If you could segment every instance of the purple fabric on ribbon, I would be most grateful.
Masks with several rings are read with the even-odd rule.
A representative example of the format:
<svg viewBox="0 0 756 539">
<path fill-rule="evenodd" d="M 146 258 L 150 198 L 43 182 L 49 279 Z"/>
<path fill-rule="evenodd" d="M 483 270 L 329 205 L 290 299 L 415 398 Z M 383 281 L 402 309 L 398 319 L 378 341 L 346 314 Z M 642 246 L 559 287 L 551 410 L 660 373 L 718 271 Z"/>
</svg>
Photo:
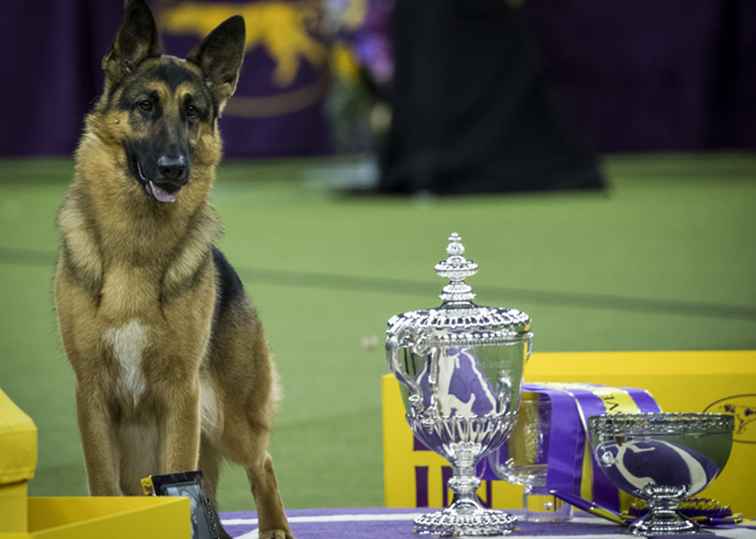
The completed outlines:
<svg viewBox="0 0 756 539">
<path fill-rule="evenodd" d="M 562 390 L 536 384 L 524 384 L 523 391 L 536 391 L 545 395 L 551 403 L 551 421 L 548 442 L 549 450 L 547 480 L 547 489 L 552 489 L 576 495 L 580 492 L 582 449 L 581 441 L 584 435 L 577 408 L 572 396 Z"/>
<path fill-rule="evenodd" d="M 584 430 L 582 438 L 582 444 L 579 444 L 579 454 L 584 454 L 584 448 L 585 444 L 591 444 L 588 438 L 587 423 L 588 418 L 598 415 L 602 415 L 606 412 L 604 401 L 590 391 L 577 389 L 568 390 L 575 396 Z M 606 477 L 594 461 L 593 451 L 589 451 L 593 470 L 592 479 L 592 500 L 605 507 L 618 511 L 620 507 L 618 491 Z"/>
<path fill-rule="evenodd" d="M 622 388 L 628 392 L 635 402 L 639 409 L 641 411 L 645 413 L 656 413 L 661 412 L 661 408 L 648 391 L 632 388 Z"/>
</svg>

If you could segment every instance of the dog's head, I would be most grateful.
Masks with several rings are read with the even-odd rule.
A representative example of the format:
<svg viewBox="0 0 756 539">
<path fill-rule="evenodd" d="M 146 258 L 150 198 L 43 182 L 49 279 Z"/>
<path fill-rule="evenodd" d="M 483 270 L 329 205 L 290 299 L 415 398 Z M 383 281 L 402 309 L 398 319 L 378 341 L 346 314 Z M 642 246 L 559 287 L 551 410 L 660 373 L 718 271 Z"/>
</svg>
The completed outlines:
<svg viewBox="0 0 756 539">
<path fill-rule="evenodd" d="M 215 165 L 220 157 L 220 141 L 217 122 L 226 102 L 235 90 L 244 53 L 245 28 L 243 17 L 234 16 L 222 23 L 183 59 L 162 54 L 155 20 L 144 0 L 127 0 L 124 18 L 111 49 L 103 59 L 102 66 L 105 73 L 105 89 L 87 125 L 105 142 L 123 147 L 123 167 L 129 172 L 124 179 L 139 185 L 144 196 L 160 205 L 176 202 L 179 190 L 198 177 L 209 183 L 211 174 L 193 174 L 193 168 L 206 169 Z"/>
</svg>

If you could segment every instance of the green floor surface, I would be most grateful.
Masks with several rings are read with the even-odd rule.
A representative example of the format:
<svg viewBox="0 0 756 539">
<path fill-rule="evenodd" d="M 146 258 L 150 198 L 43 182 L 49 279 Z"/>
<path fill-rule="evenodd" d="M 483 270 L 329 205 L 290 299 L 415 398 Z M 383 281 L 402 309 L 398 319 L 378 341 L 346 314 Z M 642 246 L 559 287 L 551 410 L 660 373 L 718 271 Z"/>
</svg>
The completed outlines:
<svg viewBox="0 0 756 539">
<path fill-rule="evenodd" d="M 399 311 L 435 305 L 442 281 L 433 275 L 432 265 L 443 256 L 447 234 L 455 230 L 463 236 L 468 254 L 482 266 L 473 281 L 480 303 L 515 306 L 532 314 L 538 351 L 756 348 L 756 155 L 613 157 L 604 164 L 612 186 L 607 194 L 553 194 L 469 197 L 464 199 L 346 200 L 331 196 L 321 180 L 351 173 L 353 164 L 344 160 L 232 163 L 223 166 L 212 198 L 227 228 L 221 245 L 259 307 L 283 378 L 285 398 L 275 426 L 272 449 L 284 498 L 289 507 L 381 505 L 382 501 L 381 436 L 378 381 L 384 370 L 382 334 L 387 317 Z M 72 374 L 58 343 L 52 304 L 51 281 L 56 239 L 53 219 L 72 170 L 69 160 L 0 161 L 0 306 L 0 386 L 35 419 L 40 429 L 40 463 L 31 493 L 39 495 L 85 494 L 84 472 L 74 413 Z M 221 488 L 222 510 L 246 509 L 253 506 L 242 470 L 227 466 Z M 362 341 L 376 336 L 379 346 L 366 350 Z"/>
</svg>

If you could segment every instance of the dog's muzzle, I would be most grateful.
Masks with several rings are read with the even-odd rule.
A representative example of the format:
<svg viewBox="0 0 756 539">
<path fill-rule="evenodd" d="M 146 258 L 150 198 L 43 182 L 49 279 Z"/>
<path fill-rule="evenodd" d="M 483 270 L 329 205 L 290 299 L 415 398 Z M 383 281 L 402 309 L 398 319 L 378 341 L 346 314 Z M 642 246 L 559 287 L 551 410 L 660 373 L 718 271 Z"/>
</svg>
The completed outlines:
<svg viewBox="0 0 756 539">
<path fill-rule="evenodd" d="M 148 178 L 139 162 L 137 160 L 137 169 L 140 179 L 144 185 L 147 192 L 156 200 L 163 203 L 172 203 L 176 201 L 176 196 L 179 190 L 187 183 L 189 168 L 186 158 L 182 155 L 174 157 L 164 155 L 157 159 L 157 178 L 153 180 Z"/>
</svg>

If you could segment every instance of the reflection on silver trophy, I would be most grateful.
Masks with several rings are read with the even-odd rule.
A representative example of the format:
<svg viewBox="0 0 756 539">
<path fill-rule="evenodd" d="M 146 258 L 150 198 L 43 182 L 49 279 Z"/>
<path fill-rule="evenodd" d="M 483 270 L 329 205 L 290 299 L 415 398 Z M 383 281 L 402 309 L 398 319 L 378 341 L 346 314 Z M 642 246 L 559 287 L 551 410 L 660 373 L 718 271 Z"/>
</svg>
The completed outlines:
<svg viewBox="0 0 756 539">
<path fill-rule="evenodd" d="M 723 469 L 730 455 L 734 420 L 733 416 L 724 414 L 688 413 L 658 413 L 653 414 L 621 414 L 590 417 L 589 424 L 591 443 L 596 461 L 606 476 L 619 488 L 646 501 L 649 509 L 645 515 L 630 525 L 631 532 L 637 535 L 694 534 L 699 527 L 676 510 L 682 500 L 703 490 Z"/>
<path fill-rule="evenodd" d="M 499 447 L 508 437 L 515 423 L 519 402 L 524 363 L 532 351 L 532 336 L 529 316 L 519 310 L 479 306 L 472 302 L 475 296 L 465 279 L 477 273 L 478 265 L 463 256 L 464 248 L 458 235 L 452 233 L 447 250 L 448 257 L 434 266 L 437 274 L 449 280 L 441 295 L 442 305 L 436 308 L 406 312 L 391 318 L 388 323 L 386 345 L 389 367 L 400 381 L 409 424 L 417 437 L 428 447 L 444 456 L 452 464 L 453 476 L 448 482 L 455 495 L 453 505 L 442 511 L 422 515 L 415 520 L 415 532 L 446 536 L 484 536 L 508 534 L 513 530 L 516 517 L 504 512 L 482 508 L 475 493 L 480 482 L 475 466 L 488 453 Z"/>
</svg>

